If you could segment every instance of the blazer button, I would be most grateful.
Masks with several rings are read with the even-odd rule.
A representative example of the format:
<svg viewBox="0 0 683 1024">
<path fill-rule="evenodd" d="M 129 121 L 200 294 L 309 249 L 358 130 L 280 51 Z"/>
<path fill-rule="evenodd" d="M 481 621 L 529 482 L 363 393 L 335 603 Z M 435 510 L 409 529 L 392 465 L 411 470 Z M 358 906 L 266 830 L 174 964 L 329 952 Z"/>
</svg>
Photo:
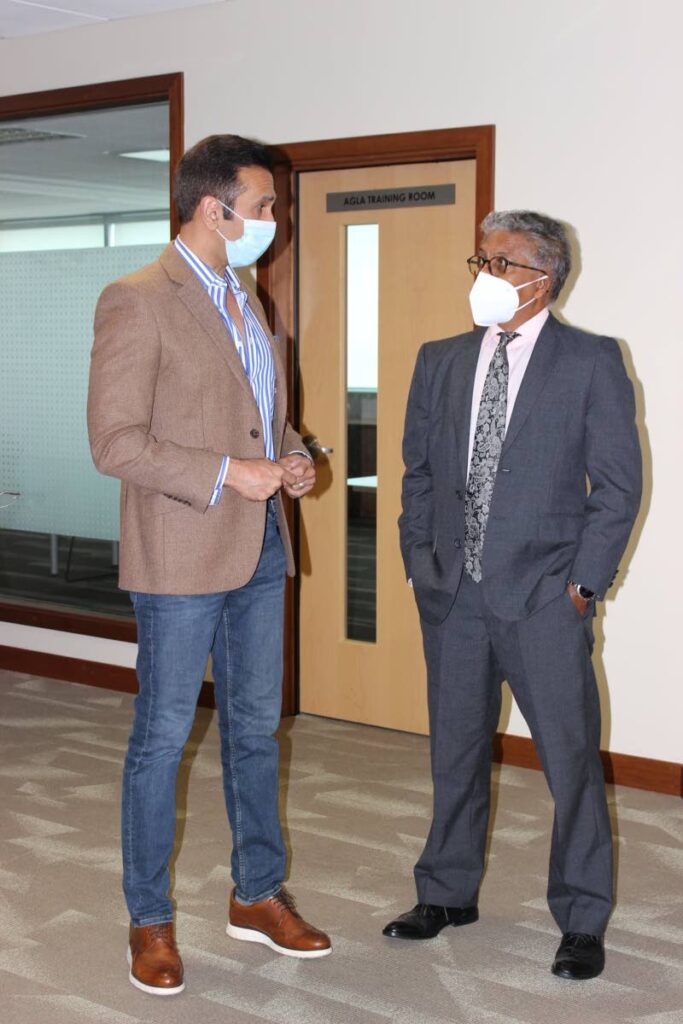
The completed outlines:
<svg viewBox="0 0 683 1024">
<path fill-rule="evenodd" d="M 459 549 L 462 545 L 461 539 L 459 538 L 455 538 L 454 542 L 454 546 Z"/>
<path fill-rule="evenodd" d="M 250 436 L 255 439 L 257 439 L 260 435 L 260 433 L 258 429 L 254 428 L 252 428 L 250 432 Z"/>
</svg>

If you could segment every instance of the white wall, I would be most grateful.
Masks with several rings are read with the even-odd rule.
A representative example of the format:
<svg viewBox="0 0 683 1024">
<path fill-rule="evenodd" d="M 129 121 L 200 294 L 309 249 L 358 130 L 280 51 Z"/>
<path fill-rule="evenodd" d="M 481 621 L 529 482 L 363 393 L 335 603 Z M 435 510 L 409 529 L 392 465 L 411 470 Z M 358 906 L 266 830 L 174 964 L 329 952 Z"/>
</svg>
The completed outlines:
<svg viewBox="0 0 683 1024">
<path fill-rule="evenodd" d="M 678 643 L 681 561 L 678 523 L 681 473 L 679 396 L 683 364 L 675 296 L 680 296 L 683 259 L 679 189 L 683 159 L 680 122 L 682 9 L 676 0 L 578 0 L 543 5 L 535 0 L 423 0 L 416 5 L 384 0 L 236 0 L 227 3 L 0 43 L 0 95 L 164 72 L 185 71 L 187 144 L 211 132 L 234 131 L 274 142 L 491 123 L 497 125 L 496 206 L 536 208 L 575 224 L 582 247 L 582 272 L 562 311 L 574 324 L 620 337 L 636 387 L 647 467 L 648 495 L 638 529 L 638 545 L 613 601 L 607 601 L 599 628 L 598 660 L 602 683 L 609 677 L 604 742 L 613 751 L 679 761 L 682 714 Z M 103 640 L 80 640 L 80 655 L 109 660 Z M 508 729 L 526 732 L 517 712 L 513 712 Z M 0 643 L 10 643 L 15 627 L 1 626 Z M 25 643 L 41 643 L 35 630 Z"/>
</svg>

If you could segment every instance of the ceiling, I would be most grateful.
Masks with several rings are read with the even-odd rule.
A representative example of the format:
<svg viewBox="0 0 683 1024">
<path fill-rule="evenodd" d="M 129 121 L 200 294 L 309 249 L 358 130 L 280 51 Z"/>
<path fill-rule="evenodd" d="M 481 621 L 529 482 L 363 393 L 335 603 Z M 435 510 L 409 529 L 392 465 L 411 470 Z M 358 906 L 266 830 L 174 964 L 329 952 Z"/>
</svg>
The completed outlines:
<svg viewBox="0 0 683 1024">
<path fill-rule="evenodd" d="M 0 39 L 34 35 L 104 22 L 217 3 L 225 0 L 49 0 L 0 0 Z"/>
<path fill-rule="evenodd" d="M 0 144 L 0 221 L 80 216 L 93 214 L 163 210 L 169 206 L 169 165 L 121 157 L 122 152 L 163 149 L 168 147 L 168 104 L 158 103 L 0 122 L 2 131 L 17 128 L 36 133 L 44 132 L 64 134 L 67 138 L 51 137 L 43 141 L 22 141 Z"/>
<path fill-rule="evenodd" d="M 161 149 L 168 147 L 168 107 L 163 103 L 0 122 L 7 138 L 7 130 L 15 127 L 32 132 L 62 133 L 69 137 L 0 143 L 0 222 L 167 209 L 169 204 L 169 164 L 122 158 L 121 152 Z M 227 0 L 0 0 L 0 40 L 33 35 L 221 2 Z"/>
</svg>

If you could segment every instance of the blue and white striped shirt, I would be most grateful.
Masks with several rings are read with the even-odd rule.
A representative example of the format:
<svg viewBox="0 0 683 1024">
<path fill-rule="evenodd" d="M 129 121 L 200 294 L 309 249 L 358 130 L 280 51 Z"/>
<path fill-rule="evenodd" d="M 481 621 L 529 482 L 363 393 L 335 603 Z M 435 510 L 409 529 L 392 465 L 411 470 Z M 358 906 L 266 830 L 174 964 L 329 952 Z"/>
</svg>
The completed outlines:
<svg viewBox="0 0 683 1024">
<path fill-rule="evenodd" d="M 198 257 L 177 237 L 174 243 L 176 249 L 195 273 L 221 316 L 240 357 L 257 404 L 262 421 L 265 455 L 268 459 L 275 460 L 273 421 L 275 390 L 275 367 L 270 343 L 262 326 L 249 304 L 247 294 L 237 276 L 229 265 L 225 268 L 224 277 L 220 277 L 214 270 Z M 243 337 L 229 314 L 226 303 L 227 288 L 232 291 L 243 317 L 244 331 Z M 210 503 L 214 505 L 219 502 L 229 463 L 229 457 L 225 454 Z"/>
</svg>

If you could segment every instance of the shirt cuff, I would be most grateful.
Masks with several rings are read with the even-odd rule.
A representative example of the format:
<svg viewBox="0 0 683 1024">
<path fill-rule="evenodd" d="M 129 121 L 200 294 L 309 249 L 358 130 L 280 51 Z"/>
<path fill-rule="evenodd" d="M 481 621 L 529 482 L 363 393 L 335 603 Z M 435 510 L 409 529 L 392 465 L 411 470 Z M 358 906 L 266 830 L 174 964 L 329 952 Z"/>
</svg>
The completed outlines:
<svg viewBox="0 0 683 1024">
<path fill-rule="evenodd" d="M 217 505 L 220 501 L 225 480 L 228 470 L 230 459 L 227 455 L 224 455 L 216 482 L 209 505 L 209 507 Z"/>
<path fill-rule="evenodd" d="M 289 452 L 288 451 L 287 455 L 298 454 L 303 456 L 307 458 L 311 462 L 315 461 L 310 453 L 311 452 L 300 450 L 293 450 Z"/>
</svg>

